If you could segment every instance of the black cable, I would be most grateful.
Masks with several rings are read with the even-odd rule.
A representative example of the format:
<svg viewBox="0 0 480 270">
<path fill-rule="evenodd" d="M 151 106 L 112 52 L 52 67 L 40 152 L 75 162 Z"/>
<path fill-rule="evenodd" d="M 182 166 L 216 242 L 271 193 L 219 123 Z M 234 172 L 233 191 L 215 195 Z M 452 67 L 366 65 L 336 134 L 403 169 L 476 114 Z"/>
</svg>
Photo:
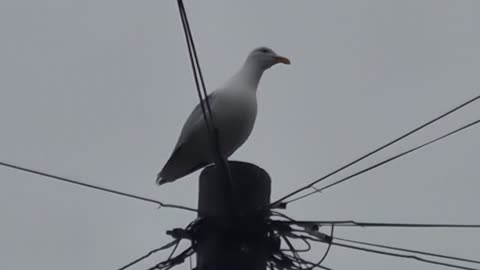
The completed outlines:
<svg viewBox="0 0 480 270">
<path fill-rule="evenodd" d="M 410 131 L 399 137 L 376 149 L 335 170 L 316 180 L 307 185 L 288 194 L 272 203 L 270 207 L 274 208 L 287 199 L 303 191 L 312 187 L 317 183 L 351 166 L 372 155 L 386 148 L 407 137 L 424 128 L 462 108 L 479 99 L 480 99 L 480 95 L 479 95 L 467 101 L 447 112 L 429 121 Z"/>
<path fill-rule="evenodd" d="M 454 224 L 419 224 L 397 223 L 373 223 L 349 221 L 321 221 L 317 222 L 313 221 L 298 221 L 275 211 L 272 211 L 274 215 L 282 216 L 284 218 L 288 221 L 272 221 L 272 224 L 278 223 L 288 225 L 296 225 L 302 227 L 306 225 L 315 226 L 321 226 L 328 225 L 332 226 L 332 231 L 330 237 L 330 239 L 334 238 L 340 240 L 354 243 L 367 245 L 400 251 L 408 252 L 437 257 L 473 263 L 480 263 L 480 261 L 478 261 L 451 256 L 409 249 L 398 248 L 384 245 L 379 245 L 371 243 L 356 241 L 335 237 L 333 237 L 333 226 L 342 226 L 383 227 L 413 227 L 444 228 L 480 228 L 480 225 Z M 326 242 L 322 239 L 317 239 L 302 235 L 290 234 L 294 238 L 299 238 L 306 241 L 309 240 L 320 242 Z M 321 264 L 328 253 L 331 246 L 331 241 L 329 247 L 319 264 Z M 309 233 L 302 229 L 301 233 Z M 292 231 L 298 231 L 297 229 Z"/>
<path fill-rule="evenodd" d="M 358 244 L 380 248 L 382 248 L 399 251 L 413 253 L 435 257 L 460 261 L 471 263 L 480 264 L 480 261 L 476 260 L 462 258 L 458 257 L 439 254 L 435 253 L 416 250 L 403 248 L 396 247 L 373 243 L 347 239 L 344 238 L 334 237 L 334 239 L 339 240 L 346 242 Z"/>
<path fill-rule="evenodd" d="M 180 240 L 176 242 L 174 247 L 167 259 L 167 260 L 171 260 L 171 259 L 173 256 L 179 245 L 181 241 L 181 238 Z"/>
<path fill-rule="evenodd" d="M 327 257 L 331 249 L 332 245 L 332 241 L 330 241 L 329 243 L 328 241 L 328 246 L 326 251 L 321 259 L 315 264 L 317 265 L 321 265 Z M 330 239 L 333 239 L 334 237 L 334 231 L 335 225 L 331 225 Z"/>
<path fill-rule="evenodd" d="M 326 250 L 321 259 L 316 263 L 311 263 L 311 267 L 306 269 L 307 270 L 312 270 L 316 267 L 325 268 L 321 265 L 327 257 L 330 251 L 332 246 L 332 242 L 334 231 L 334 225 L 331 226 L 330 238 L 328 242 L 327 243 L 328 245 Z M 312 238 L 307 236 L 303 236 L 294 234 L 290 234 L 290 236 L 296 238 L 301 239 L 304 241 L 309 242 L 306 240 L 313 240 L 316 242 L 326 243 L 325 242 L 324 240 L 319 238 L 317 239 Z M 305 233 L 309 232 L 303 231 L 301 232 Z"/>
<path fill-rule="evenodd" d="M 191 46 L 191 50 L 188 50 L 193 53 L 193 57 L 198 73 L 198 77 L 200 80 L 204 97 L 207 98 L 208 95 L 206 91 L 206 88 L 198 57 L 193 37 L 188 20 L 185 8 L 182 0 L 178 0 L 179 8 L 180 8 L 181 16 L 182 17 L 185 24 L 184 23 L 184 28 L 187 31 Z M 211 123 L 214 130 L 215 128 L 214 120 L 213 116 L 209 102 L 208 103 L 208 99 L 206 103 L 206 108 L 211 121 L 213 121 Z"/>
<path fill-rule="evenodd" d="M 124 266 L 118 269 L 119 270 L 124 270 L 136 264 L 152 255 L 157 252 L 160 251 L 164 250 L 171 247 L 172 246 L 177 242 L 179 242 L 179 240 L 175 240 L 159 248 L 153 250 L 149 252 L 145 255 L 139 258 Z"/>
<path fill-rule="evenodd" d="M 292 222 L 293 223 L 297 222 L 296 220 L 290 217 L 285 214 L 281 213 L 277 211 L 271 211 L 272 215 L 275 216 L 279 216 L 284 218 Z M 274 219 L 273 221 L 275 221 Z"/>
<path fill-rule="evenodd" d="M 341 179 L 330 184 L 324 187 L 315 189 L 315 190 L 306 194 L 291 200 L 284 202 L 287 204 L 299 200 L 317 193 L 339 184 L 371 170 L 381 166 L 399 158 L 434 143 L 461 131 L 480 123 L 480 120 L 476 120 L 457 129 L 441 136 L 435 139 L 429 141 L 416 147 L 410 149 L 399 154 L 393 156 L 389 158 L 364 169 Z"/>
<path fill-rule="evenodd" d="M 306 248 L 302 249 L 295 248 L 295 251 L 298 253 L 302 253 L 309 252 L 311 249 L 311 244 L 309 242 L 304 239 L 300 239 L 306 246 Z M 280 251 L 287 251 L 287 252 L 291 250 L 289 249 L 280 249 Z M 281 236 L 282 238 L 284 237 L 282 236 Z"/>
<path fill-rule="evenodd" d="M 405 252 L 408 252 L 437 257 L 473 263 L 480 263 L 480 261 L 478 261 L 456 257 L 415 250 L 392 247 L 384 245 L 378 245 L 371 243 L 356 241 L 335 237 L 333 237 L 333 226 L 342 226 L 383 227 L 415 227 L 444 228 L 480 228 L 480 225 L 454 224 L 419 224 L 397 223 L 376 223 L 347 221 L 321 221 L 317 222 L 313 221 L 299 221 L 277 212 L 273 211 L 273 214 L 287 219 L 287 221 L 272 221 L 272 224 L 278 223 L 288 225 L 296 225 L 302 227 L 306 225 L 317 226 L 332 225 L 332 231 L 329 240 L 336 239 L 344 241 L 349 241 L 353 243 L 368 245 Z M 472 268 L 464 268 L 461 266 L 428 260 L 414 256 L 410 256 L 373 250 L 370 252 L 419 260 L 424 262 L 437 264 L 464 269 L 474 269 Z M 326 241 L 317 237 L 315 238 L 304 235 L 298 235 L 293 233 L 289 233 L 289 237 L 302 239 L 306 241 L 309 240 L 325 243 Z M 322 263 L 329 251 L 332 244 L 330 240 L 328 250 L 318 264 Z M 308 233 L 306 229 L 299 231 L 294 229 L 292 232 Z M 361 249 L 359 250 L 370 251 L 369 249 Z M 358 248 L 353 246 L 350 248 Z"/>
<path fill-rule="evenodd" d="M 301 238 L 306 239 L 316 242 L 322 243 L 326 243 L 331 242 L 331 239 L 323 239 L 316 235 L 313 235 L 308 232 L 304 230 L 296 230 L 296 232 L 301 233 L 303 233 L 301 234 L 293 234 L 295 233 L 290 234 L 291 237 L 296 238 L 303 239 Z M 308 234 L 306 235 L 302 235 L 302 234 Z"/>
<path fill-rule="evenodd" d="M 416 223 L 396 223 L 374 222 L 359 222 L 351 220 L 341 220 L 339 221 L 273 221 L 285 224 L 304 225 L 316 225 L 321 226 L 328 225 L 332 225 L 344 227 L 387 227 L 410 228 L 480 228 L 480 224 L 430 224 L 422 223 L 424 224 Z"/>
<path fill-rule="evenodd" d="M 190 256 L 194 253 L 194 249 L 192 245 L 190 247 L 181 252 L 181 253 L 173 258 L 159 263 L 147 269 L 150 270 L 155 270 L 160 269 L 165 270 L 170 269 L 175 266 L 184 262 L 184 260 Z"/>
<path fill-rule="evenodd" d="M 317 235 L 317 238 L 310 237 L 308 236 L 298 235 L 290 232 L 280 231 L 280 236 L 285 242 L 289 248 L 288 250 L 293 254 L 293 257 L 287 255 L 282 253 L 283 255 L 299 264 L 298 268 L 306 270 L 312 270 L 317 267 L 324 269 L 331 269 L 321 265 L 328 255 L 331 249 L 331 243 L 333 238 L 334 230 L 334 225 L 331 225 L 331 229 L 330 236 L 326 242 L 325 239 L 320 239 Z M 308 240 L 312 240 L 318 242 L 325 243 L 329 243 L 326 251 L 320 260 L 316 263 L 310 262 L 303 259 L 300 256 L 297 249 L 293 245 L 288 238 L 289 237 L 296 239 L 300 239 L 308 244 Z M 311 234 L 305 230 L 302 230 L 301 233 L 304 233 Z M 304 269 L 301 265 L 307 265 L 308 268 Z M 286 217 L 288 220 L 294 220 L 290 218 Z"/>
<path fill-rule="evenodd" d="M 182 0 L 178 0 L 177 2 L 187 45 L 196 88 L 205 123 L 211 140 L 212 152 L 215 159 L 215 163 L 225 177 L 227 186 L 225 194 L 225 199 L 231 209 L 230 213 L 234 213 L 236 208 L 234 204 L 234 193 L 232 189 L 233 186 L 231 173 L 227 162 L 221 152 L 220 145 L 219 132 L 215 125 L 209 102 L 205 84 L 201 70 L 193 38 L 185 8 Z M 205 98 L 203 102 L 202 94 Z"/>
<path fill-rule="evenodd" d="M 302 265 L 308 265 L 313 267 L 305 269 L 300 266 L 293 269 L 300 270 L 308 270 L 313 269 L 316 267 L 326 270 L 334 270 L 330 268 L 325 266 L 320 265 L 316 265 L 312 262 L 305 260 L 299 257 L 292 256 L 285 254 L 281 254 L 285 257 L 291 261 L 297 264 Z M 282 267 L 281 267 L 278 269 L 286 269 Z"/>
<path fill-rule="evenodd" d="M 371 253 L 375 253 L 383 255 L 398 257 L 420 261 L 426 263 L 440 265 L 455 268 L 469 270 L 479 270 L 478 268 L 474 268 L 466 267 L 458 265 L 451 264 L 438 261 L 431 260 L 415 256 L 395 253 L 383 251 L 372 249 L 355 246 L 343 244 L 336 242 L 332 242 L 332 246 L 333 245 L 346 248 L 359 250 L 362 251 Z"/>
<path fill-rule="evenodd" d="M 282 235 L 281 238 L 283 238 L 285 242 L 289 248 L 291 253 L 293 254 L 294 260 L 294 261 L 298 262 L 300 266 L 300 267 L 298 268 L 303 269 L 303 267 L 301 267 L 301 263 L 302 264 L 300 255 L 298 254 L 294 246 L 293 245 L 286 236 Z"/>
<path fill-rule="evenodd" d="M 165 203 L 155 200 L 115 190 L 94 185 L 85 183 L 67 178 L 27 168 L 3 162 L 0 162 L 0 166 L 8 167 L 13 169 L 22 171 L 61 181 L 77 185 L 110 193 L 126 197 L 144 201 L 154 203 L 161 207 L 168 208 L 172 208 L 186 210 L 190 211 L 197 212 L 197 210 L 189 207 Z"/>
<path fill-rule="evenodd" d="M 284 214 L 277 211 L 271 211 L 272 215 L 275 216 L 279 216 L 289 220 L 286 222 L 278 220 L 271 220 L 271 224 L 279 223 L 282 224 L 289 224 L 299 225 L 298 221 Z M 326 251 L 320 261 L 313 265 L 320 265 L 326 258 L 330 251 L 331 247 L 331 243 L 328 243 L 328 246 Z M 296 239 L 299 239 L 306 243 L 308 247 L 309 248 L 304 251 L 306 252 L 310 250 L 311 250 L 311 246 L 307 239 L 303 238 L 296 237 Z M 334 230 L 335 224 L 329 224 L 331 228 L 330 239 L 334 238 L 333 237 Z M 307 224 L 316 226 L 318 224 Z M 292 230 L 290 227 L 290 230 L 294 231 L 296 230 Z M 293 236 L 295 235 L 293 234 L 289 234 Z"/>
<path fill-rule="evenodd" d="M 181 19 L 187 46 L 191 66 L 197 93 L 206 127 L 209 134 L 210 138 L 213 138 L 214 134 L 213 133 L 213 125 L 214 125 L 212 117 L 211 112 L 207 112 L 207 108 L 210 108 L 209 104 L 208 95 L 206 94 L 202 94 L 202 92 L 199 81 L 199 74 L 197 74 L 199 68 L 196 64 L 193 49 L 193 40 L 191 36 L 191 32 L 189 30 L 188 18 L 186 17 L 186 13 L 182 1 L 178 0 L 178 4 L 180 16 Z M 205 97 L 202 96 L 205 95 Z"/>
</svg>

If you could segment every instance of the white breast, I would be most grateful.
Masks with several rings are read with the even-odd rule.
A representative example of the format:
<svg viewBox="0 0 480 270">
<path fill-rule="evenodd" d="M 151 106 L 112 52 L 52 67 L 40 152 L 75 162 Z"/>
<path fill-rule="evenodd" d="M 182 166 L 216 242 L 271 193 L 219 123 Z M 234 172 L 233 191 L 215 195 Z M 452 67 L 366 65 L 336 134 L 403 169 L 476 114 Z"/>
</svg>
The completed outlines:
<svg viewBox="0 0 480 270">
<path fill-rule="evenodd" d="M 219 131 L 220 143 L 222 154 L 227 157 L 228 157 L 232 154 L 247 140 L 251 133 L 256 119 L 257 109 L 256 92 L 243 92 L 239 94 L 235 92 L 227 93 L 221 97 L 215 103 L 215 108 L 212 108 L 215 120 L 215 124 Z"/>
</svg>

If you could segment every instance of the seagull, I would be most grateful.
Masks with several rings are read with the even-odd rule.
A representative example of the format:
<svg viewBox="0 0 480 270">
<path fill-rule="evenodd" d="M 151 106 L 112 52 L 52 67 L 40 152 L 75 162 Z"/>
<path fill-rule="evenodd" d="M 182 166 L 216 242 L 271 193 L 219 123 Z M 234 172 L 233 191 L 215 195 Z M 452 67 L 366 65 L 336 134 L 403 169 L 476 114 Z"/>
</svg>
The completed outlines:
<svg viewBox="0 0 480 270">
<path fill-rule="evenodd" d="M 219 88 L 208 95 L 207 99 L 209 103 L 214 121 L 214 124 L 218 131 L 219 146 L 221 155 L 226 158 L 233 154 L 247 140 L 253 129 L 257 113 L 257 102 L 256 93 L 259 82 L 264 71 L 279 63 L 290 64 L 290 59 L 279 55 L 267 47 L 260 47 L 253 50 L 247 57 L 245 62 L 238 72 L 236 73 Z M 181 131 L 180 136 L 170 157 L 158 175 L 155 183 L 159 185 L 174 181 L 214 162 L 215 160 L 211 145 L 211 139 L 203 115 L 201 105 L 198 104 L 187 119 Z"/>
</svg>

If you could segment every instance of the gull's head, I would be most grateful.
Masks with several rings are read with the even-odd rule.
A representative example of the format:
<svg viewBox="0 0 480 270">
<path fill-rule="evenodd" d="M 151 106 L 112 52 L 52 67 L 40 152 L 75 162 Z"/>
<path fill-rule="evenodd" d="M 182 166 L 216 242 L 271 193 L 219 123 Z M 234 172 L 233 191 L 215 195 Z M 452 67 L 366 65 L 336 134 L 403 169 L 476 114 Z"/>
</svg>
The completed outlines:
<svg viewBox="0 0 480 270">
<path fill-rule="evenodd" d="M 276 53 L 271 49 L 267 47 L 260 47 L 255 49 L 248 55 L 247 60 L 248 63 L 253 64 L 259 67 L 264 70 L 265 70 L 275 65 L 280 63 L 285 64 L 290 64 L 290 60 L 287 58 L 283 56 L 281 56 Z"/>
</svg>

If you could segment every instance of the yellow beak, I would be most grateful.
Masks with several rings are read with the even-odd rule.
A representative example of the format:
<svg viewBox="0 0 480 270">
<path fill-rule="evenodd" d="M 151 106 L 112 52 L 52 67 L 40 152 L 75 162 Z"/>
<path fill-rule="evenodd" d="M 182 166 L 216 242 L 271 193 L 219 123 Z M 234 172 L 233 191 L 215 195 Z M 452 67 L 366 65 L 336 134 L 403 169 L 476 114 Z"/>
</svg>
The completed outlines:
<svg viewBox="0 0 480 270">
<path fill-rule="evenodd" d="M 290 64 L 290 60 L 288 58 L 281 56 L 275 56 L 275 60 L 276 59 L 278 63 L 281 63 L 289 65 Z"/>
</svg>

